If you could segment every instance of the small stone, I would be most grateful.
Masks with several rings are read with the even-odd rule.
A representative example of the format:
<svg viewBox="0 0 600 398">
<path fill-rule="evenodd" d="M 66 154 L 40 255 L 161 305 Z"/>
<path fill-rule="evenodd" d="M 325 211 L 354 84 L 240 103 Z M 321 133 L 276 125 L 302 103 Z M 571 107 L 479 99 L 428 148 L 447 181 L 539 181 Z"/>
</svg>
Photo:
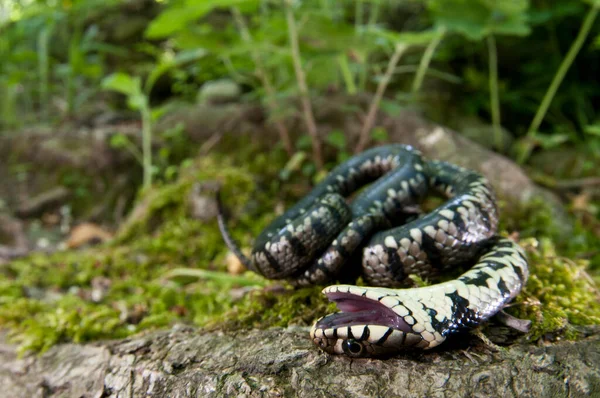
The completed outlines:
<svg viewBox="0 0 600 398">
<path fill-rule="evenodd" d="M 246 267 L 245 267 L 234 253 L 230 252 L 226 255 L 225 261 L 227 265 L 227 270 L 229 274 L 233 275 L 237 275 L 241 274 L 246 271 Z"/>
<path fill-rule="evenodd" d="M 83 223 L 73 228 L 66 242 L 66 246 L 71 249 L 102 243 L 111 239 L 113 235 L 96 224 L 90 223 Z"/>
</svg>

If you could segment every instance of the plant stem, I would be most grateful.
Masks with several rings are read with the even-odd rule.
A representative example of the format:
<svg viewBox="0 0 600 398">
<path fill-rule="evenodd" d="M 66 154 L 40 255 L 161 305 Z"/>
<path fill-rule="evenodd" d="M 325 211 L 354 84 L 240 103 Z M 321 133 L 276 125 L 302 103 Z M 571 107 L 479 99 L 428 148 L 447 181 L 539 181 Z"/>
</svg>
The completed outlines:
<svg viewBox="0 0 600 398">
<path fill-rule="evenodd" d="M 76 84 L 75 83 L 78 72 L 78 63 L 84 56 L 81 48 L 82 34 L 81 29 L 77 25 L 69 41 L 68 57 L 69 67 L 66 84 L 67 109 L 67 113 L 69 117 L 73 116 L 75 111 Z"/>
<path fill-rule="evenodd" d="M 489 68 L 489 79 L 490 101 L 492 119 L 494 140 L 494 145 L 496 149 L 501 151 L 503 146 L 502 141 L 500 108 L 499 99 L 498 81 L 497 58 L 497 51 L 495 37 L 491 34 L 487 37 Z"/>
<path fill-rule="evenodd" d="M 363 23 L 364 7 L 363 0 L 358 0 L 356 1 L 355 10 L 355 32 L 358 32 Z"/>
<path fill-rule="evenodd" d="M 39 84 L 40 103 L 42 120 L 47 121 L 49 114 L 49 55 L 48 44 L 51 31 L 51 26 L 45 26 L 38 36 L 37 50 L 38 62 L 38 71 L 40 79 Z"/>
<path fill-rule="evenodd" d="M 377 1 L 373 3 L 372 2 L 371 6 L 369 18 L 368 23 L 367 22 L 368 27 L 372 27 L 377 21 L 379 14 L 380 10 L 381 2 Z"/>
<path fill-rule="evenodd" d="M 359 69 L 357 73 L 358 77 L 358 91 L 364 92 L 367 84 L 368 71 L 369 61 L 369 53 L 370 52 L 366 51 L 359 65 Z M 369 18 L 366 27 L 365 31 L 370 31 L 376 23 L 379 15 L 380 7 L 381 2 L 376 1 L 370 5 L 369 14 Z"/>
<path fill-rule="evenodd" d="M 269 112 L 273 115 L 278 114 L 278 105 L 276 101 L 276 92 L 265 69 L 259 54 L 254 48 L 255 47 L 251 45 L 251 55 L 256 67 L 256 72 L 264 88 L 266 95 L 266 105 Z M 243 17 L 237 7 L 232 7 L 231 10 L 235 23 L 244 42 L 248 44 L 252 44 L 253 41 Z M 293 146 L 288 129 L 281 120 L 275 120 L 273 123 L 278 132 L 281 141 L 286 152 L 291 156 L 294 152 Z"/>
<path fill-rule="evenodd" d="M 379 105 L 396 67 L 401 57 L 408 47 L 407 45 L 399 43 L 395 44 L 395 50 L 388 63 L 386 71 L 379 83 L 374 97 L 373 98 L 366 118 L 361 130 L 358 143 L 355 149 L 356 153 L 361 152 L 365 147 L 369 140 L 369 134 L 373 126 Z"/>
<path fill-rule="evenodd" d="M 143 168 L 143 186 L 145 190 L 152 185 L 152 156 L 151 147 L 152 141 L 151 112 L 148 104 L 144 104 L 140 110 L 142 118 L 142 146 Z"/>
<path fill-rule="evenodd" d="M 132 143 L 128 138 L 124 144 L 125 149 L 129 151 L 135 159 L 140 165 L 144 166 L 144 158 L 142 154 L 134 143 Z"/>
<path fill-rule="evenodd" d="M 414 79 L 412 87 L 412 94 L 417 93 L 420 89 L 422 85 L 424 78 L 436 49 L 446 33 L 446 29 L 442 27 L 443 28 L 438 29 L 438 34 L 431 40 L 426 48 L 424 53 L 420 61 L 418 70 Z"/>
<path fill-rule="evenodd" d="M 347 93 L 350 95 L 355 95 L 357 91 L 353 76 L 348 62 L 348 57 L 345 53 L 338 56 L 338 62 L 346 88 Z"/>
<path fill-rule="evenodd" d="M 17 85 L 0 80 L 0 91 L 2 98 L 0 101 L 1 108 L 0 115 L 0 127 L 10 128 L 19 127 L 21 120 L 17 115 L 18 115 L 16 104 L 17 102 Z"/>
<path fill-rule="evenodd" d="M 461 84 L 463 80 L 458 76 L 430 67 L 427 70 L 426 75 L 442 80 L 452 84 Z M 419 68 L 419 65 L 402 65 L 395 68 L 394 75 L 403 74 L 416 74 Z"/>
<path fill-rule="evenodd" d="M 316 165 L 319 170 L 322 170 L 324 165 L 320 139 L 318 135 L 316 123 L 311 105 L 304 71 L 302 65 L 298 41 L 298 34 L 292 9 L 291 0 L 284 0 L 286 17 L 292 58 L 297 82 L 303 110 L 304 120 L 311 139 L 313 154 Z"/>
<path fill-rule="evenodd" d="M 576 38 L 562 62 L 544 96 L 527 132 L 527 138 L 533 138 L 538 130 L 561 83 L 570 67 L 584 43 L 591 29 L 600 9 L 600 5 L 595 5 L 590 8 L 587 14 Z M 532 148 L 533 143 L 529 142 L 518 160 L 521 164 L 528 158 Z"/>
</svg>

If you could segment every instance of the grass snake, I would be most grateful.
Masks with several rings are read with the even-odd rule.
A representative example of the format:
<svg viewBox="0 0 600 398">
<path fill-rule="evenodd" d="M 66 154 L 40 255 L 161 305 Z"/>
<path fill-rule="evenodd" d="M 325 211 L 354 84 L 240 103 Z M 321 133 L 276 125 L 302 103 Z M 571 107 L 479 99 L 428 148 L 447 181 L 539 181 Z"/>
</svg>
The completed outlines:
<svg viewBox="0 0 600 398">
<path fill-rule="evenodd" d="M 321 317 L 312 327 L 310 337 L 325 352 L 355 357 L 387 355 L 409 348 L 432 348 L 440 344 L 454 331 L 475 326 L 497 313 L 518 294 L 528 278 L 527 261 L 523 250 L 511 240 L 497 236 L 498 212 L 493 192 L 487 180 L 478 173 L 449 163 L 425 159 L 420 152 L 409 146 L 396 144 L 372 148 L 351 158 L 334 169 L 306 196 L 274 220 L 257 238 L 250 258 L 244 256 L 229 234 L 221 209 L 219 213 L 219 227 L 228 246 L 249 269 L 271 279 L 285 279 L 298 286 L 354 279 L 359 270 L 365 283 L 372 287 L 335 284 L 322 291 L 342 311 Z M 397 289 L 407 285 L 411 274 L 429 278 L 449 269 L 473 264 L 468 271 L 453 280 L 425 287 Z M 443 204 L 424 216 L 414 210 L 431 191 L 446 198 Z"/>
</svg>

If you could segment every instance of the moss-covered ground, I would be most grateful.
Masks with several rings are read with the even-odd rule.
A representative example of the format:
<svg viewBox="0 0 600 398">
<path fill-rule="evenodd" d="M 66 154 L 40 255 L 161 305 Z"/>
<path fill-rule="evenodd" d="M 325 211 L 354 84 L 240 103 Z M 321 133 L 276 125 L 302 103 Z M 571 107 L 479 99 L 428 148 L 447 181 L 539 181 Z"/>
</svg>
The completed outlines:
<svg viewBox="0 0 600 398">
<path fill-rule="evenodd" d="M 181 169 L 177 182 L 156 187 L 139 198 L 141 211 L 123 227 L 112 244 L 80 251 L 59 252 L 51 255 L 37 254 L 0 266 L 0 326 L 7 329 L 12 340 L 20 344 L 23 351 L 42 351 L 59 342 L 82 342 L 100 339 L 124 337 L 144 330 L 184 322 L 210 328 L 242 328 L 297 324 L 306 325 L 331 309 L 318 287 L 296 290 L 267 281 L 249 272 L 238 275 L 227 274 L 227 251 L 221 239 L 216 222 L 192 219 L 189 214 L 189 193 L 196 182 L 217 180 L 223 184 L 223 196 L 230 211 L 230 227 L 244 248 L 250 248 L 253 238 L 274 217 L 273 208 L 281 209 L 304 194 L 309 188 L 308 180 L 300 178 L 301 182 L 282 181 L 277 177 L 287 158 L 276 150 L 269 154 L 250 151 L 232 156 L 213 154 Z M 600 267 L 588 260 L 576 259 L 579 253 L 593 252 L 600 245 L 596 237 L 576 226 L 566 239 L 560 238 L 560 227 L 553 223 L 552 213 L 541 203 L 534 203 L 503 221 L 504 232 L 520 232 L 521 243 L 529 252 L 531 277 L 524 292 L 516 299 L 510 310 L 515 315 L 532 320 L 534 325 L 529 337 L 532 341 L 553 334 L 575 339 L 575 325 L 600 324 L 600 303 L 597 284 Z"/>
</svg>

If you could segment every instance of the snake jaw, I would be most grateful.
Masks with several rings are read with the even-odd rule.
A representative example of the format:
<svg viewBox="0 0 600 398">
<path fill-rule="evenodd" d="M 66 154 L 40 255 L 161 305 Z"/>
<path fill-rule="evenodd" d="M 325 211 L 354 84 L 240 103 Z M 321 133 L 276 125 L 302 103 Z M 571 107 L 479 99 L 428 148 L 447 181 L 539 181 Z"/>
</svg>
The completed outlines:
<svg viewBox="0 0 600 398">
<path fill-rule="evenodd" d="M 399 316 L 391 309 L 380 302 L 361 295 L 357 295 L 350 292 L 332 291 L 323 292 L 330 301 L 335 303 L 341 312 L 335 314 L 331 314 L 321 319 L 319 326 L 324 327 L 339 327 L 361 325 L 377 325 L 391 327 L 408 333 L 412 331 L 411 327 Z"/>
<path fill-rule="evenodd" d="M 376 299 L 368 297 L 378 294 L 388 289 L 374 288 L 362 288 L 341 285 L 327 287 L 323 292 L 331 301 L 336 303 L 341 312 L 327 315 L 318 320 L 312 327 L 311 334 L 314 343 L 327 352 L 333 354 L 343 354 L 354 357 L 360 357 L 384 355 L 423 343 L 423 337 L 418 333 L 400 316 L 392 309 Z"/>
</svg>

